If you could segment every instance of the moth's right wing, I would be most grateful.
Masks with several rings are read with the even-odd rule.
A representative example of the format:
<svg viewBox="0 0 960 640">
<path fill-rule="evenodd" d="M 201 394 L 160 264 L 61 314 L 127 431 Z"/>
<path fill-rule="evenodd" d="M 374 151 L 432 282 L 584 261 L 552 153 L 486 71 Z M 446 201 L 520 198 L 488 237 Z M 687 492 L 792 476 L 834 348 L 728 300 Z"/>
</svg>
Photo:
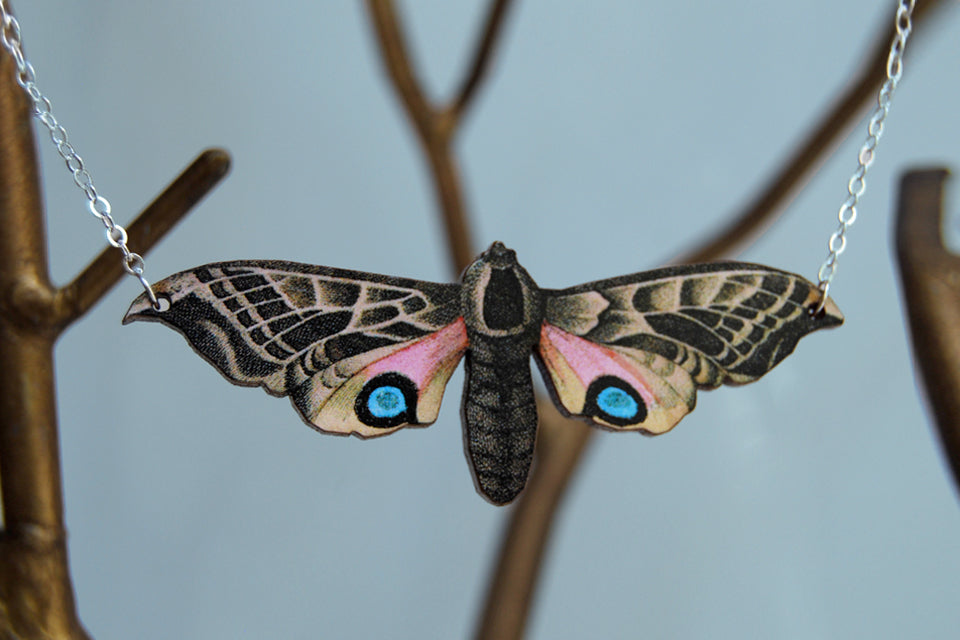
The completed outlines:
<svg viewBox="0 0 960 640">
<path fill-rule="evenodd" d="M 696 388 L 712 388 L 724 383 L 743 384 L 760 378 L 793 351 L 799 340 L 810 332 L 839 325 L 844 318 L 832 300 L 828 299 L 821 314 L 810 313 L 820 300 L 819 288 L 800 276 L 761 265 L 731 262 L 676 266 L 585 284 L 558 291 L 545 291 L 546 314 L 537 355 L 560 407 L 570 414 L 588 417 L 608 427 L 657 434 L 667 431 L 695 407 Z"/>
</svg>

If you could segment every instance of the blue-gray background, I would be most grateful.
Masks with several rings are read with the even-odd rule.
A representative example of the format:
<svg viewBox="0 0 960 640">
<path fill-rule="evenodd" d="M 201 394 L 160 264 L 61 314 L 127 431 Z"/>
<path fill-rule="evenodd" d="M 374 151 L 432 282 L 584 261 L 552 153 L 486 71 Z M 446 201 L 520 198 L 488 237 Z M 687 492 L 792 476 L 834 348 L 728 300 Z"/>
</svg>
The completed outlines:
<svg viewBox="0 0 960 640">
<path fill-rule="evenodd" d="M 730 637 L 845 638 L 949 637 L 960 627 L 960 510 L 914 380 L 890 246 L 891 215 L 897 175 L 915 164 L 960 165 L 959 8 L 954 2 L 908 50 L 906 70 L 833 293 L 848 319 L 843 329 L 809 337 L 786 363 L 754 386 L 700 394 L 699 409 L 670 434 L 656 439 L 604 433 L 596 439 L 560 513 L 529 630 L 532 638 Z M 120 318 L 139 287 L 130 279 L 61 339 L 56 354 L 71 562 L 82 620 L 97 638 L 452 638 L 469 636 L 507 513 L 476 496 L 462 453 L 458 402 L 461 373 L 454 376 L 437 424 L 373 441 L 319 435 L 303 425 L 286 400 L 227 384 L 172 331 L 149 323 L 120 328 Z M 542 286 L 557 287 L 658 266 L 718 226 L 761 185 L 859 67 L 876 30 L 891 20 L 894 1 L 564 3 L 519 1 L 506 27 L 501 50 L 457 143 L 478 248 L 498 239 L 510 245 Z M 424 161 L 384 76 L 360 2 L 181 1 L 14 2 L 40 83 L 120 221 L 127 222 L 204 146 L 225 146 L 234 156 L 233 173 L 146 261 L 153 279 L 209 261 L 244 258 L 279 258 L 436 280 L 451 278 Z M 861 122 L 768 234 L 742 257 L 814 277 L 865 131 Z M 415 58 L 432 96 L 451 95 L 486 3 L 430 1 L 401 4 Z M 64 283 L 105 245 L 102 235 L 48 141 L 41 140 L 53 277 Z"/>
</svg>

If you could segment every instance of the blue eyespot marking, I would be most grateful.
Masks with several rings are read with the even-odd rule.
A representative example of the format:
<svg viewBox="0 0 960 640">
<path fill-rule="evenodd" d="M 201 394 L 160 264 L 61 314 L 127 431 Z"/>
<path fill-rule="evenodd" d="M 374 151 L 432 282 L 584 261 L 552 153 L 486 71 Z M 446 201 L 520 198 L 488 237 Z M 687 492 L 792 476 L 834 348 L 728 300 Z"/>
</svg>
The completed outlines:
<svg viewBox="0 0 960 640">
<path fill-rule="evenodd" d="M 395 386 L 382 386 L 375 389 L 371 392 L 367 401 L 367 407 L 371 415 L 376 418 L 395 418 L 407 410 L 407 404 L 402 390 Z"/>
<path fill-rule="evenodd" d="M 605 388 L 597 394 L 596 401 L 598 408 L 605 413 L 613 417 L 621 419 L 629 419 L 636 416 L 639 408 L 637 401 L 623 390 L 614 386 L 610 386 Z"/>
<path fill-rule="evenodd" d="M 418 390 L 414 382 L 409 378 L 401 373 L 394 371 L 380 374 L 367 381 L 362 390 L 356 396 L 354 407 L 355 415 L 361 423 L 379 429 L 390 429 L 406 424 L 417 424 L 417 412 Z"/>
<path fill-rule="evenodd" d="M 606 425 L 617 427 L 627 427 L 641 425 L 648 418 L 648 408 L 644 400 L 632 385 L 619 377 L 610 375 L 603 375 L 592 381 L 587 390 L 584 405 L 583 414 L 589 416 Z"/>
</svg>

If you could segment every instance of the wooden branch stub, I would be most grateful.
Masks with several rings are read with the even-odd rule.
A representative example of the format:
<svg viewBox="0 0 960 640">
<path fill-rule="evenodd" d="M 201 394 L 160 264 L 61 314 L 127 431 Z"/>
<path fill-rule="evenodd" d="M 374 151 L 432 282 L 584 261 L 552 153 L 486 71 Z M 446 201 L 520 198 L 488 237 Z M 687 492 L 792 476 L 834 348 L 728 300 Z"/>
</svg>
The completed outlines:
<svg viewBox="0 0 960 640">
<path fill-rule="evenodd" d="M 949 175 L 947 169 L 936 169 L 908 171 L 901 180 L 896 222 L 896 249 L 915 363 L 937 427 L 945 454 L 952 470 L 956 486 L 960 491 L 960 365 L 960 256 L 949 252 L 944 245 L 942 236 L 944 187 Z"/>
<path fill-rule="evenodd" d="M 128 244 L 132 251 L 145 255 L 201 200 L 227 175 L 230 167 L 230 155 L 222 149 L 208 149 L 203 152 L 152 202 L 127 226 Z M 72 281 L 58 292 L 57 313 L 64 327 L 82 316 L 126 274 L 122 267 L 121 256 L 115 248 L 108 246 Z"/>
</svg>

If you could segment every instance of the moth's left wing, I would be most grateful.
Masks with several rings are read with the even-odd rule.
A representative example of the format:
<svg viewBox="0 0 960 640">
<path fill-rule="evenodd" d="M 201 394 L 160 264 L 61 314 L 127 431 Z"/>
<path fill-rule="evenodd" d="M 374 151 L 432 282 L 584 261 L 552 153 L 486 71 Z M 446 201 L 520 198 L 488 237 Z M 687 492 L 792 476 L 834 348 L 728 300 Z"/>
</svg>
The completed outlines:
<svg viewBox="0 0 960 640">
<path fill-rule="evenodd" d="M 694 408 L 696 388 L 712 388 L 724 383 L 743 384 L 761 377 L 792 352 L 800 338 L 813 331 L 842 324 L 843 316 L 829 298 L 822 313 L 814 317 L 810 310 L 820 301 L 817 286 L 796 275 L 760 265 L 730 262 L 677 266 L 590 283 L 558 291 L 544 291 L 547 309 L 537 355 L 558 404 L 569 414 L 587 417 L 611 428 L 640 430 L 653 434 L 666 432 Z"/>
<path fill-rule="evenodd" d="M 436 419 L 443 390 L 467 345 L 464 323 L 460 316 L 460 284 L 441 284 L 282 261 L 237 261 L 205 265 L 170 276 L 153 286 L 165 309 L 156 311 L 143 293 L 131 306 L 123 321 L 148 320 L 161 322 L 181 332 L 194 349 L 233 383 L 262 387 L 275 396 L 289 395 L 301 416 L 309 425 L 323 431 L 373 436 L 389 433 L 406 424 L 430 424 Z"/>
</svg>

